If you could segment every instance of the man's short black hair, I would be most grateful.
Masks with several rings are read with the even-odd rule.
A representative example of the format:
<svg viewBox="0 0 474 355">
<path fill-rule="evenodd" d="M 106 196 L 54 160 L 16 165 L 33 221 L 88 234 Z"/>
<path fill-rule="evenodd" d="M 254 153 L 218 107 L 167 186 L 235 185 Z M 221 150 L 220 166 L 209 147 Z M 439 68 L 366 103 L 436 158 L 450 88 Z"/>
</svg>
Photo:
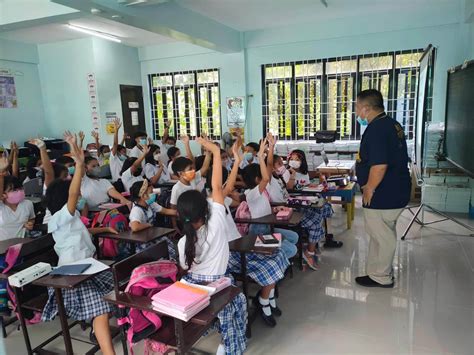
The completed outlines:
<svg viewBox="0 0 474 355">
<path fill-rule="evenodd" d="M 133 138 L 134 139 L 136 139 L 140 137 L 147 137 L 147 133 L 143 131 L 138 131 L 134 133 Z"/>
<path fill-rule="evenodd" d="M 258 152 L 260 148 L 259 144 L 254 142 L 249 142 L 251 143 L 246 144 L 246 147 L 250 147 L 251 148 L 256 152 Z"/>
<path fill-rule="evenodd" d="M 369 90 L 364 90 L 360 92 L 357 96 L 357 99 L 363 101 L 368 105 L 374 107 L 372 108 L 376 108 L 384 110 L 385 108 L 384 109 L 383 97 L 380 91 L 373 89 L 367 89 Z"/>
</svg>

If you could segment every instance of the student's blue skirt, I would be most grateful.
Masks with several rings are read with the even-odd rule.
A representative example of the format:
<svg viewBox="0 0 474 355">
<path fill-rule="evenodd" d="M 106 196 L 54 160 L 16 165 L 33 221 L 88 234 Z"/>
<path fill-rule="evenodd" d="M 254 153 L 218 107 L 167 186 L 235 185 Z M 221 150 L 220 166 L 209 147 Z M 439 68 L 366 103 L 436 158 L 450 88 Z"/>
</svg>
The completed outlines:
<svg viewBox="0 0 474 355">
<path fill-rule="evenodd" d="M 102 314 L 111 313 L 114 309 L 113 305 L 103 300 L 103 297 L 112 291 L 114 287 L 113 277 L 112 272 L 108 270 L 101 273 L 86 281 L 76 288 L 70 289 L 63 289 L 62 292 L 66 314 L 70 318 L 83 321 L 90 320 Z M 58 313 L 58 308 L 53 287 L 48 289 L 48 300 L 43 310 L 41 321 L 49 321 L 55 318 Z"/>
<path fill-rule="evenodd" d="M 165 240 L 166 240 L 168 248 L 169 258 L 169 259 L 174 261 L 178 261 L 177 253 L 175 244 L 167 237 L 161 237 L 155 241 L 146 243 L 137 244 L 136 249 L 136 253 L 138 253 L 155 244 L 160 241 Z"/>
<path fill-rule="evenodd" d="M 246 299 L 243 293 L 239 293 L 228 305 L 218 313 L 218 330 L 221 335 L 226 354 L 238 355 L 243 354 L 246 348 L 246 335 L 247 313 L 247 304 Z M 182 278 L 187 281 L 198 284 L 212 282 L 224 276 L 225 275 L 202 275 L 191 273 L 189 273 Z"/>
<path fill-rule="evenodd" d="M 258 284 L 261 286 L 266 286 L 275 283 L 284 278 L 284 273 L 290 264 L 288 259 L 281 249 L 277 249 L 272 255 L 266 255 L 255 253 L 250 253 L 246 254 L 247 270 L 247 275 Z M 239 252 L 231 252 L 230 255 L 228 267 L 228 272 L 237 273 L 241 273 L 241 257 Z"/>
<path fill-rule="evenodd" d="M 320 208 L 307 208 L 301 209 L 304 214 L 303 218 L 301 222 L 301 226 L 305 228 L 308 234 L 308 238 L 310 243 L 317 243 L 324 236 L 325 232 L 324 227 L 322 222 L 324 218 L 330 218 L 333 214 L 333 210 L 331 205 L 327 202 Z"/>
</svg>

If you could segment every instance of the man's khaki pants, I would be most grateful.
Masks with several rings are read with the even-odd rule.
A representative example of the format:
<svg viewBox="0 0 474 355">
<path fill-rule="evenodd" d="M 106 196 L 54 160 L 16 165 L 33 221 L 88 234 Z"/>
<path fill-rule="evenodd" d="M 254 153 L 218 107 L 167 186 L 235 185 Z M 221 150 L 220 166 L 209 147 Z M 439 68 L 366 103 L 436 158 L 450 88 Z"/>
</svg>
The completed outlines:
<svg viewBox="0 0 474 355">
<path fill-rule="evenodd" d="M 370 278 L 378 283 L 386 285 L 392 283 L 392 266 L 397 243 L 396 226 L 397 220 L 403 209 L 393 209 L 385 210 L 364 208 L 365 225 L 366 231 L 370 238 L 367 265 L 367 273 Z"/>
</svg>

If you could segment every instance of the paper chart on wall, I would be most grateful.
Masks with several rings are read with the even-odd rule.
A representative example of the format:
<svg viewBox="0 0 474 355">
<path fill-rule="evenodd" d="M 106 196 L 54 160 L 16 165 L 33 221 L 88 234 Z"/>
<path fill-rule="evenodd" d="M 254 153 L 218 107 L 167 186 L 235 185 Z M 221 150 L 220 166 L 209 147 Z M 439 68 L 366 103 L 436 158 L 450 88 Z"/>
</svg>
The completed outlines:
<svg viewBox="0 0 474 355">
<path fill-rule="evenodd" d="M 11 74 L 10 76 L 8 71 L 0 71 L 0 108 L 17 108 L 18 106 L 16 93 L 16 89 L 14 77 Z"/>
<path fill-rule="evenodd" d="M 105 113 L 106 119 L 106 133 L 109 134 L 114 134 L 115 132 L 115 126 L 114 121 L 117 117 L 117 113 L 115 112 L 107 112 Z"/>
<path fill-rule="evenodd" d="M 96 81 L 94 72 L 87 74 L 87 81 L 89 97 L 91 111 L 92 127 L 94 131 L 98 132 L 100 129 L 100 120 L 98 104 L 97 88 Z"/>
<path fill-rule="evenodd" d="M 227 115 L 228 127 L 245 127 L 245 97 L 227 97 L 226 99 Z"/>
<path fill-rule="evenodd" d="M 138 126 L 139 124 L 138 111 L 131 111 L 131 116 L 132 126 Z"/>
</svg>

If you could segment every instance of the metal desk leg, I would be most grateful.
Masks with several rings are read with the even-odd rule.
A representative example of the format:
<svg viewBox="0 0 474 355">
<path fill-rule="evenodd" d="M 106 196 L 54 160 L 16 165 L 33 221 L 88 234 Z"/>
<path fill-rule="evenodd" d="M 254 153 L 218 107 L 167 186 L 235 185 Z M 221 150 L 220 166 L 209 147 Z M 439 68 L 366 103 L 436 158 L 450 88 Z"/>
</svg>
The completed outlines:
<svg viewBox="0 0 474 355">
<path fill-rule="evenodd" d="M 241 271 L 243 279 L 243 283 L 242 285 L 244 296 L 245 294 L 247 309 L 247 313 L 249 314 L 248 310 L 249 308 L 248 287 L 247 272 L 246 259 L 246 255 L 245 251 L 240 253 L 241 263 Z M 251 328 L 250 321 L 247 321 L 246 332 L 246 336 L 247 338 L 251 338 Z"/>
<path fill-rule="evenodd" d="M 183 323 L 181 320 L 174 318 L 175 331 L 176 343 L 177 351 L 175 352 L 179 355 L 184 355 L 185 353 L 184 344 L 184 340 Z"/>
<path fill-rule="evenodd" d="M 351 199 L 351 219 L 354 220 L 355 216 L 355 195 L 353 195 Z"/>
<path fill-rule="evenodd" d="M 347 229 L 351 229 L 352 223 L 352 203 L 346 201 L 345 204 L 347 210 L 346 215 L 347 225 Z"/>
<path fill-rule="evenodd" d="M 20 304 L 17 304 L 18 310 L 18 316 L 21 326 L 24 339 L 28 354 L 33 354 L 29 337 L 28 331 L 25 320 L 23 316 L 22 310 Z M 14 291 L 16 300 L 20 300 L 20 299 L 17 287 L 12 287 Z"/>
<path fill-rule="evenodd" d="M 63 336 L 67 355 L 73 355 L 73 350 L 71 340 L 67 318 L 64 306 L 64 303 L 62 294 L 62 290 L 58 288 L 55 288 L 55 295 L 58 308 L 58 312 L 60 317 L 61 327 L 63 332 Z"/>
</svg>

